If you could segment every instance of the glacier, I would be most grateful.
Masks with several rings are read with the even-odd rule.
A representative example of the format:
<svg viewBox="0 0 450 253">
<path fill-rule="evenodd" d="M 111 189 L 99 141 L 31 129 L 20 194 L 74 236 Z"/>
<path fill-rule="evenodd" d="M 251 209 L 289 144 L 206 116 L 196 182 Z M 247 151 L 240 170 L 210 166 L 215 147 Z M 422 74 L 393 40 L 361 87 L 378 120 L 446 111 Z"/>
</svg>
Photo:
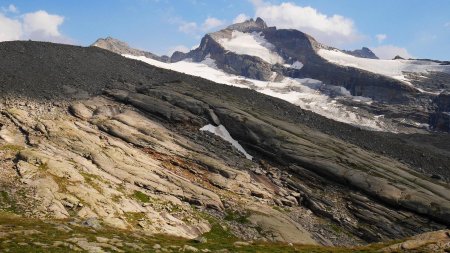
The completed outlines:
<svg viewBox="0 0 450 253">
<path fill-rule="evenodd" d="M 332 50 L 328 49 L 319 49 L 318 54 L 323 58 L 332 63 L 343 66 L 352 67 L 383 75 L 402 81 L 406 84 L 413 86 L 405 76 L 403 72 L 427 73 L 428 72 L 441 72 L 450 73 L 450 65 L 442 65 L 436 62 L 421 60 L 403 60 L 399 59 L 393 60 L 373 59 L 356 57 L 335 49 Z M 424 92 L 422 89 L 416 88 L 418 91 Z"/>
<path fill-rule="evenodd" d="M 342 87 L 329 85 L 325 84 L 319 80 L 307 78 L 300 79 L 286 78 L 280 81 L 264 81 L 251 79 L 241 76 L 229 74 L 215 67 L 214 60 L 208 57 L 203 61 L 198 63 L 188 59 L 174 63 L 166 63 L 141 56 L 127 55 L 122 56 L 141 61 L 154 66 L 204 78 L 215 82 L 242 88 L 253 89 L 261 93 L 284 100 L 301 107 L 303 109 L 317 113 L 325 117 L 341 122 L 350 124 L 372 130 L 379 131 L 386 131 L 397 132 L 396 128 L 387 123 L 382 117 L 375 117 L 378 115 L 371 115 L 367 112 L 363 114 L 359 113 L 357 108 L 346 106 L 338 102 L 335 96 L 339 96 L 359 102 L 370 104 L 372 99 L 368 98 L 351 96 L 349 91 Z M 335 94 L 332 97 L 331 93 Z"/>
</svg>

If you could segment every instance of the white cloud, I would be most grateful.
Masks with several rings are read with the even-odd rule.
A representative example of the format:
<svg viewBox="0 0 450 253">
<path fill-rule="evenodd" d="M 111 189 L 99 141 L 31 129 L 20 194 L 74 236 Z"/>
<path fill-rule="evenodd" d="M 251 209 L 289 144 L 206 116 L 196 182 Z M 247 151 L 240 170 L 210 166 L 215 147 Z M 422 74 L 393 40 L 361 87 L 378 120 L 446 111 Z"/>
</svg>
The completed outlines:
<svg viewBox="0 0 450 253">
<path fill-rule="evenodd" d="M 0 13 L 0 41 L 4 41 L 19 40 L 22 36 L 23 35 L 22 26 L 21 22 L 17 20 L 11 19 Z"/>
<path fill-rule="evenodd" d="M 208 17 L 200 24 L 195 23 L 197 22 L 187 22 L 182 20 L 176 19 L 172 21 L 179 24 L 178 29 L 180 31 L 187 34 L 196 35 L 196 36 L 200 34 L 203 35 L 203 33 L 211 31 L 220 27 L 226 24 L 226 21 L 222 20 L 212 17 Z"/>
<path fill-rule="evenodd" d="M 11 4 L 10 5 L 6 7 L 2 7 L 1 6 L 2 12 L 6 13 L 10 12 L 8 13 L 18 13 L 19 11 L 18 9 L 15 5 Z"/>
<path fill-rule="evenodd" d="M 254 6 L 258 6 L 265 5 L 264 1 L 262 0 L 250 0 L 250 1 Z"/>
<path fill-rule="evenodd" d="M 406 59 L 413 58 L 414 58 L 407 50 L 406 48 L 399 47 L 391 45 L 385 45 L 383 46 L 376 47 L 372 48 L 369 48 L 381 59 L 392 59 L 396 56 L 398 55 Z"/>
<path fill-rule="evenodd" d="M 343 16 L 337 15 L 328 16 L 309 6 L 303 7 L 290 2 L 285 2 L 278 5 L 273 5 L 260 0 L 249 0 L 255 5 L 255 15 L 265 20 L 269 25 L 273 25 L 279 28 L 290 29 L 296 29 L 311 35 L 321 42 L 333 46 L 340 46 L 361 40 L 362 36 L 358 33 L 353 21 L 353 20 Z"/>
<path fill-rule="evenodd" d="M 245 21 L 250 19 L 250 17 L 243 13 L 242 13 L 237 16 L 236 17 L 233 21 L 233 24 L 240 23 L 241 23 Z"/>
<path fill-rule="evenodd" d="M 198 29 L 197 23 L 193 22 L 185 22 L 187 23 L 183 23 L 178 27 L 179 31 L 180 31 L 187 34 L 195 34 Z"/>
<path fill-rule="evenodd" d="M 204 22 L 202 26 L 202 30 L 205 31 L 209 31 L 213 29 L 221 26 L 224 25 L 225 22 L 216 18 L 210 17 L 208 17 Z"/>
<path fill-rule="evenodd" d="M 60 27 L 64 21 L 64 17 L 50 14 L 42 10 L 30 13 L 26 13 L 16 18 L 9 18 L 3 14 L 0 13 L 0 41 L 21 40 L 29 40 L 27 39 L 42 41 L 47 41 L 63 43 L 72 43 L 72 40 L 62 35 L 60 31 Z"/>
<path fill-rule="evenodd" d="M 23 15 L 23 28 L 25 33 L 32 34 L 37 32 L 41 33 L 45 36 L 57 37 L 61 35 L 59 30 L 59 26 L 64 22 L 64 17 L 57 15 L 53 15 L 49 14 L 45 11 L 40 10 L 36 12 L 30 13 Z"/>
<path fill-rule="evenodd" d="M 183 45 L 179 45 L 175 46 L 169 49 L 168 54 L 170 56 L 175 52 L 177 51 L 185 53 L 189 52 L 190 50 L 189 48 Z"/>
<path fill-rule="evenodd" d="M 381 43 L 385 40 L 387 39 L 387 35 L 385 34 L 378 34 L 375 36 L 378 42 Z"/>
</svg>

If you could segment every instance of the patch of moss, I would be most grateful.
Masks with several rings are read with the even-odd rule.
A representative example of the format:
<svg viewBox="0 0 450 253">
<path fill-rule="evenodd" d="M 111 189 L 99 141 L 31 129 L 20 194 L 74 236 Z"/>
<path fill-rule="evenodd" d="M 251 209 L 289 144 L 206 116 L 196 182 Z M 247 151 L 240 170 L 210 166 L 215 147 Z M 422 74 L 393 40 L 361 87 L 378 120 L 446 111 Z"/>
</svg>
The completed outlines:
<svg viewBox="0 0 450 253">
<path fill-rule="evenodd" d="M 121 184 L 117 186 L 116 189 L 118 191 L 124 193 L 126 192 L 126 188 L 125 187 L 123 184 Z"/>
<path fill-rule="evenodd" d="M 38 168 L 41 170 L 48 170 L 48 166 L 47 163 L 43 163 L 41 164 L 40 164 Z"/>
<path fill-rule="evenodd" d="M 273 209 L 278 211 L 281 212 L 286 212 L 286 210 L 279 206 L 275 206 L 277 205 L 271 207 L 273 208 Z"/>
<path fill-rule="evenodd" d="M 172 213 L 174 213 L 183 211 L 182 207 L 169 201 L 162 200 L 157 198 L 153 198 L 149 196 L 143 192 L 137 190 L 133 193 L 132 197 L 142 203 L 146 203 L 153 207 L 156 210 L 162 211 L 163 210 L 168 210 Z"/>
<path fill-rule="evenodd" d="M 333 231 L 338 234 L 343 233 L 344 233 L 343 229 L 339 226 L 333 223 L 330 223 L 330 226 Z"/>
<path fill-rule="evenodd" d="M 151 202 L 151 198 L 147 195 L 144 193 L 140 191 L 136 191 L 138 190 L 134 191 L 133 196 L 136 199 L 143 203 L 149 203 Z"/>
<path fill-rule="evenodd" d="M 145 213 L 137 212 L 128 212 L 124 213 L 125 216 L 127 221 L 134 226 L 137 226 L 140 220 L 142 220 L 146 218 L 146 214 Z M 149 222 L 148 219 L 147 222 Z"/>
<path fill-rule="evenodd" d="M 96 175 L 91 174 L 83 172 L 79 173 L 84 177 L 85 181 L 90 185 L 96 190 L 100 193 L 103 193 L 103 189 L 102 188 L 98 183 L 98 181 L 102 181 L 102 178 Z"/>
<path fill-rule="evenodd" d="M 9 192 L 4 191 L 0 191 L 0 209 L 4 211 L 13 213 L 18 212 L 17 207 L 16 201 L 13 199 L 14 198 L 7 193 Z"/>
<path fill-rule="evenodd" d="M 246 212 L 247 213 L 242 214 L 238 212 L 234 211 L 228 211 L 225 216 L 224 219 L 228 221 L 233 221 L 237 222 L 241 224 L 245 224 L 249 223 L 248 216 L 249 218 L 250 214 Z"/>
<path fill-rule="evenodd" d="M 4 201 L 9 199 L 9 196 L 7 192 L 5 191 L 0 191 L 0 198 L 3 202 Z"/>
<path fill-rule="evenodd" d="M 10 151 L 18 153 L 19 152 L 24 149 L 24 147 L 17 145 L 8 144 L 4 145 L 1 145 L 0 147 L 0 151 Z"/>
<path fill-rule="evenodd" d="M 112 201 L 116 203 L 118 203 L 122 198 L 122 196 L 120 195 L 113 195 L 111 198 Z"/>
</svg>

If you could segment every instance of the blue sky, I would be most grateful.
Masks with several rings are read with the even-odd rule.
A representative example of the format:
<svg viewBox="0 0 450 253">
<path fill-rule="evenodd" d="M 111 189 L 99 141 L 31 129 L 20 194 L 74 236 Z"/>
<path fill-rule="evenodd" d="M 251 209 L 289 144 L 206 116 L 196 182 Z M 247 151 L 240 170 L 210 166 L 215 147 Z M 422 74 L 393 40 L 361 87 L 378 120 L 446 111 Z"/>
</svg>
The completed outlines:
<svg viewBox="0 0 450 253">
<path fill-rule="evenodd" d="M 31 39 L 86 45 L 93 43 L 99 37 L 111 36 L 127 42 L 132 46 L 160 54 L 165 54 L 176 49 L 186 50 L 198 44 L 203 34 L 220 29 L 232 23 L 239 16 L 238 21 L 248 17 L 263 16 L 269 25 L 275 25 L 279 27 L 299 29 L 312 35 L 325 44 L 345 49 L 352 49 L 368 46 L 378 54 L 387 58 L 397 54 L 419 58 L 427 58 L 450 60 L 450 1 L 446 0 L 379 0 L 375 1 L 359 0 L 294 0 L 288 1 L 264 0 L 99 0 L 0 0 L 0 40 Z"/>
</svg>

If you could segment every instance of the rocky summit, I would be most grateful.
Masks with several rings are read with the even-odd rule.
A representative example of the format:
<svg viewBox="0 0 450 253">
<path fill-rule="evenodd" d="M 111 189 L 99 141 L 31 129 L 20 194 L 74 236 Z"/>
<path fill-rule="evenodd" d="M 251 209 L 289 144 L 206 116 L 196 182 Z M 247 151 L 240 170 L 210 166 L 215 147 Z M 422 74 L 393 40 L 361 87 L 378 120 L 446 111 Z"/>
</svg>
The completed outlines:
<svg viewBox="0 0 450 253">
<path fill-rule="evenodd" d="M 401 249 L 423 249 L 444 250 L 449 244 L 450 206 L 450 136 L 442 133 L 418 133 L 411 135 L 368 130 L 329 119 L 280 99 L 265 95 L 251 89 L 239 88 L 160 68 L 127 58 L 97 47 L 79 47 L 39 42 L 2 42 L 0 46 L 0 171 L 0 250 L 50 252 L 84 251 L 91 252 L 266 252 L 377 251 L 391 252 Z M 290 36 L 291 31 L 270 30 L 258 19 L 255 24 L 238 26 L 242 31 L 264 29 L 267 37 L 276 32 L 276 37 Z M 305 35 L 299 34 L 298 41 L 311 39 Z M 209 35 L 202 42 L 215 38 L 220 35 Z M 444 108 L 446 102 L 438 102 Z"/>
</svg>

